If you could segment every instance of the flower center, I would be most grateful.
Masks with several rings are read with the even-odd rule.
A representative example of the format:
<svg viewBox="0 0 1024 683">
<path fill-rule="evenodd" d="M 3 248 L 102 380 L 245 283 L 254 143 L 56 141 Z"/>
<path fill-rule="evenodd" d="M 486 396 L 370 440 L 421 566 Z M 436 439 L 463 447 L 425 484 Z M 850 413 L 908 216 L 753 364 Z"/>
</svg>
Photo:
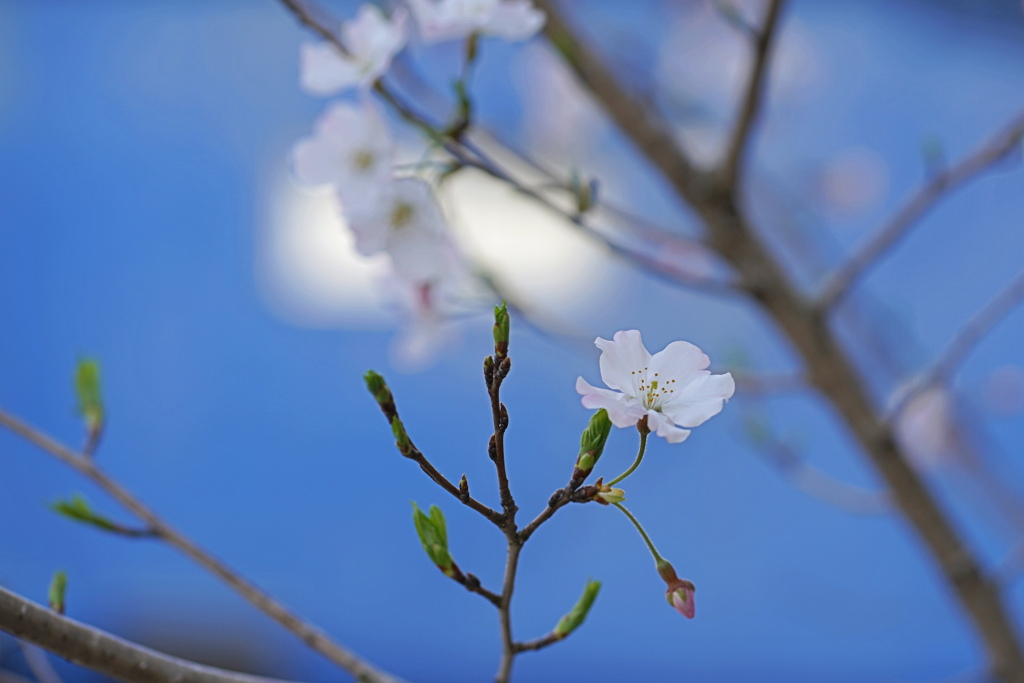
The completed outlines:
<svg viewBox="0 0 1024 683">
<path fill-rule="evenodd" d="M 667 401 L 670 394 L 674 393 L 674 389 L 670 388 L 676 381 L 674 378 L 666 381 L 656 379 L 660 373 L 654 373 L 652 378 L 647 377 L 648 368 L 644 367 L 643 370 L 633 372 L 632 374 L 641 376 L 640 382 L 638 388 L 638 397 L 642 397 L 642 401 L 645 408 L 650 410 L 661 411 L 662 404 Z"/>
<path fill-rule="evenodd" d="M 392 209 L 390 218 L 391 226 L 397 230 L 407 227 L 412 221 L 415 211 L 414 207 L 409 202 L 400 202 L 395 204 Z"/>
<path fill-rule="evenodd" d="M 371 151 L 365 150 L 357 150 L 352 156 L 352 164 L 357 171 L 364 172 L 368 171 L 374 164 L 375 156 Z"/>
</svg>

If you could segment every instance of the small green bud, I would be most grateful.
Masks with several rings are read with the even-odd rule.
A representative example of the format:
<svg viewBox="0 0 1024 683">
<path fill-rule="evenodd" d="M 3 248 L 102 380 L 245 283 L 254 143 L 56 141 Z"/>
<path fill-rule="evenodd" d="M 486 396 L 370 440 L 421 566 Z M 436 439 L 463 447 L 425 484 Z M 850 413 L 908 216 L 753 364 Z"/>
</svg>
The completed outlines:
<svg viewBox="0 0 1024 683">
<path fill-rule="evenodd" d="M 587 472 L 591 471 L 596 463 L 596 460 L 592 452 L 587 452 L 582 454 L 578 457 L 577 466 L 579 470 Z"/>
<path fill-rule="evenodd" d="M 413 501 L 414 517 L 414 522 L 421 544 L 431 560 L 446 576 L 452 577 L 461 576 L 460 571 L 449 554 L 446 524 L 442 511 L 438 506 L 432 505 L 429 510 L 429 516 L 421 511 L 417 504 Z"/>
<path fill-rule="evenodd" d="M 363 376 L 368 389 L 377 403 L 386 416 L 390 419 L 396 414 L 396 408 L 394 402 L 393 396 L 383 377 L 379 374 L 372 370 L 368 370 Z"/>
<path fill-rule="evenodd" d="M 397 444 L 403 452 L 409 447 L 410 441 L 403 424 L 398 416 L 396 415 L 391 422 L 392 431 L 396 439 Z"/>
<path fill-rule="evenodd" d="M 499 361 L 507 355 L 510 331 L 510 320 L 507 308 L 507 304 L 504 300 L 500 306 L 495 306 L 494 312 L 495 322 L 493 329 L 493 335 L 495 346 L 495 356 Z"/>
<path fill-rule="evenodd" d="M 577 467 L 581 470 L 591 470 L 600 457 L 612 427 L 611 421 L 605 409 L 599 409 L 591 418 L 581 437 L 581 444 Z M 589 467 L 584 467 L 585 462 L 588 462 L 587 456 L 589 456 Z"/>
<path fill-rule="evenodd" d="M 51 581 L 48 591 L 48 600 L 50 608 L 54 611 L 60 614 L 65 614 L 65 597 L 67 585 L 67 577 L 64 570 L 58 570 L 54 575 Z"/>
<path fill-rule="evenodd" d="M 51 504 L 50 508 L 59 514 L 75 521 L 91 525 L 106 531 L 116 531 L 120 528 L 112 521 L 94 512 L 86 499 L 76 492 L 69 500 L 59 500 Z"/>
<path fill-rule="evenodd" d="M 583 623 L 596 597 L 601 586 L 601 582 L 594 580 L 588 580 L 582 595 L 571 611 L 560 619 L 553 632 L 560 639 L 565 638 Z"/>
<path fill-rule="evenodd" d="M 99 363 L 94 359 L 83 359 L 78 362 L 75 374 L 74 384 L 78 402 L 78 412 L 83 417 L 90 432 L 98 432 L 104 423 L 104 410 L 101 393 Z"/>
</svg>

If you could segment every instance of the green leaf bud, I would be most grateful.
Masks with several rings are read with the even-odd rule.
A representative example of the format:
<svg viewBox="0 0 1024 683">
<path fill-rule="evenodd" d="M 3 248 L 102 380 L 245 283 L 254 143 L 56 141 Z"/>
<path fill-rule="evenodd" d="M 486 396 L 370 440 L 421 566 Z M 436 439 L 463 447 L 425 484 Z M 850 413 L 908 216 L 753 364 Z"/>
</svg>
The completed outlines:
<svg viewBox="0 0 1024 683">
<path fill-rule="evenodd" d="M 503 359 L 507 355 L 510 331 L 510 320 L 507 308 L 507 304 L 504 300 L 500 306 L 495 306 L 494 312 L 495 322 L 493 329 L 493 334 L 495 345 L 495 357 L 499 360 Z"/>
<path fill-rule="evenodd" d="M 76 394 L 78 401 L 78 412 L 83 417 L 90 432 L 98 432 L 104 421 L 104 410 L 101 393 L 100 373 L 99 364 L 95 359 L 83 359 L 78 362 L 75 374 L 74 382 Z"/>
<path fill-rule="evenodd" d="M 58 570 L 54 575 L 49 586 L 48 593 L 48 600 L 50 608 L 54 611 L 60 614 L 65 614 L 65 597 L 67 585 L 67 577 L 64 570 Z"/>
<path fill-rule="evenodd" d="M 601 586 L 601 582 L 594 580 L 588 580 L 582 595 L 571 611 L 560 619 L 553 632 L 559 639 L 565 638 L 583 623 L 596 597 Z"/>
<path fill-rule="evenodd" d="M 50 505 L 51 509 L 59 514 L 75 521 L 91 525 L 106 531 L 119 531 L 118 525 L 106 518 L 94 512 L 86 499 L 76 492 L 69 500 L 58 500 Z"/>
</svg>

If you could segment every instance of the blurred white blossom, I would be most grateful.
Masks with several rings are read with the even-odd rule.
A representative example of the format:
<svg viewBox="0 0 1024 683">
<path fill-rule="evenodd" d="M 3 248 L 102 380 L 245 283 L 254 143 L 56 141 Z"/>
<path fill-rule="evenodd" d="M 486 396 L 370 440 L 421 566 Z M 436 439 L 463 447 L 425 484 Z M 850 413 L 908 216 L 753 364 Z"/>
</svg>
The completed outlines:
<svg viewBox="0 0 1024 683">
<path fill-rule="evenodd" d="M 324 96 L 336 94 L 356 86 L 366 88 L 387 71 L 393 57 L 405 46 L 407 39 L 406 25 L 407 11 L 401 8 L 397 9 L 389 20 L 376 6 L 367 4 L 360 7 L 354 19 L 341 24 L 341 41 L 347 51 L 347 55 L 329 42 L 303 44 L 301 49 L 300 76 L 302 87 L 312 94 Z"/>
<path fill-rule="evenodd" d="M 366 99 L 360 106 L 340 101 L 332 103 L 316 122 L 313 135 L 298 142 L 293 151 L 294 172 L 300 181 L 313 185 L 329 184 L 334 187 L 344 206 L 351 210 L 363 205 L 372 205 L 391 179 L 394 150 L 388 129 L 375 105 Z"/>
<path fill-rule="evenodd" d="M 545 18 L 544 14 L 532 6 L 531 0 L 406 0 L 418 25 L 422 40 L 427 44 L 462 39 L 476 33 L 493 36 L 511 41 L 525 40 L 536 34 L 544 24 Z"/>
</svg>

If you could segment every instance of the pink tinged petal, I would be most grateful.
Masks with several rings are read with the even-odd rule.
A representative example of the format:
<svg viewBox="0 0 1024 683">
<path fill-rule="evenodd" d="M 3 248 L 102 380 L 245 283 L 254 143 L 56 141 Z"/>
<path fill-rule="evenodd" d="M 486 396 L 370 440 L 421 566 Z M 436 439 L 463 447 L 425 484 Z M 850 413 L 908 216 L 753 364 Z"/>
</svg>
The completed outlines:
<svg viewBox="0 0 1024 683">
<path fill-rule="evenodd" d="M 306 43 L 301 46 L 300 59 L 300 83 L 303 89 L 312 94 L 323 96 L 331 95 L 352 87 L 361 81 L 360 69 L 351 59 L 341 54 L 335 46 L 326 42 L 317 44 Z"/>
<path fill-rule="evenodd" d="M 510 41 L 519 41 L 531 38 L 542 28 L 546 18 L 543 12 L 534 8 L 529 0 L 507 0 L 500 2 L 490 18 L 482 28 L 485 33 Z"/>
<path fill-rule="evenodd" d="M 659 436 L 666 439 L 667 443 L 679 443 L 683 441 L 690 435 L 690 431 L 676 426 L 671 419 L 662 413 L 651 410 L 646 411 L 648 418 L 648 428 L 655 432 Z"/>
<path fill-rule="evenodd" d="M 673 394 L 673 398 L 662 406 L 662 411 L 677 424 L 687 427 L 696 427 L 720 412 L 725 401 L 733 396 L 735 389 L 735 383 L 730 373 L 719 375 L 706 375 L 697 378 Z"/>
<path fill-rule="evenodd" d="M 595 340 L 595 344 L 602 352 L 599 363 L 602 379 L 608 387 L 621 391 L 633 397 L 639 397 L 640 392 L 639 387 L 645 377 L 644 372 L 652 358 L 643 344 L 640 332 L 636 330 L 617 331 L 611 341 L 600 338 Z"/>
<path fill-rule="evenodd" d="M 695 615 L 694 591 L 690 588 L 682 587 L 673 591 L 671 599 L 673 607 L 681 614 L 687 618 L 692 619 Z"/>
<path fill-rule="evenodd" d="M 594 387 L 579 376 L 576 385 L 576 391 L 582 395 L 581 402 L 584 407 L 593 410 L 605 408 L 613 425 L 620 428 L 633 426 L 644 414 L 643 406 L 638 402 L 630 399 L 623 394 L 605 389 Z"/>
</svg>

